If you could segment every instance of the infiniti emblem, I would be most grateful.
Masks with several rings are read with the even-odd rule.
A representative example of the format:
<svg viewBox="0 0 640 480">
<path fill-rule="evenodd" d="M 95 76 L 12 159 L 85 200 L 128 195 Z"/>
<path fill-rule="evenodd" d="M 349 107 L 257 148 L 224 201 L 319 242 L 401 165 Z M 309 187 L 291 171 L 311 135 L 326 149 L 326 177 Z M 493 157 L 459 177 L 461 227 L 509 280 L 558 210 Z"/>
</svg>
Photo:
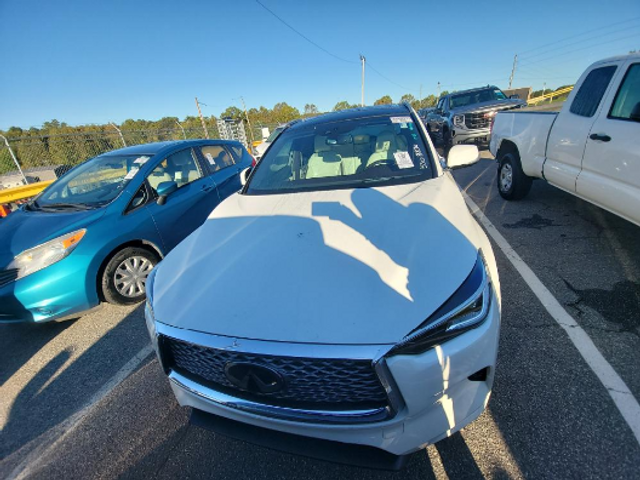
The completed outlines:
<svg viewBox="0 0 640 480">
<path fill-rule="evenodd" d="M 232 384 L 241 389 L 253 393 L 260 393 L 264 394 L 275 393 L 283 389 L 285 385 L 284 379 L 280 373 L 266 366 L 248 363 L 235 363 L 231 362 L 226 364 L 225 369 L 225 374 L 227 378 Z"/>
</svg>

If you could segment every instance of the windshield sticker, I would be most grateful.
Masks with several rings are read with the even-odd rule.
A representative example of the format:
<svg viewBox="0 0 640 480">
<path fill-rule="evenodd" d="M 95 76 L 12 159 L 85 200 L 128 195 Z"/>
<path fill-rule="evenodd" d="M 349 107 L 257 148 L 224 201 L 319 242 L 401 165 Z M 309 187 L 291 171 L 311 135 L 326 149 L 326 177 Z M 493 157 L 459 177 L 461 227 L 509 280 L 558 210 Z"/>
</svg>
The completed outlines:
<svg viewBox="0 0 640 480">
<path fill-rule="evenodd" d="M 136 174 L 139 170 L 139 168 L 132 168 L 127 174 L 124 178 L 124 180 L 131 180 Z"/>
<path fill-rule="evenodd" d="M 407 116 L 405 117 L 391 117 L 391 122 L 394 123 L 399 123 L 404 124 L 413 123 L 411 118 Z M 406 124 L 405 126 L 402 128 L 406 128 Z"/>
<path fill-rule="evenodd" d="M 206 154 L 205 152 L 205 156 L 211 165 L 215 165 L 215 161 L 211 153 L 207 152 Z"/>
<path fill-rule="evenodd" d="M 413 149 L 414 155 L 419 161 L 419 168 L 422 169 L 426 169 L 427 165 L 426 160 L 422 151 L 418 144 L 414 144 Z"/>
<path fill-rule="evenodd" d="M 409 168 L 413 168 L 414 164 L 408 152 L 404 151 L 396 152 L 395 151 L 394 156 L 397 164 L 399 168 L 404 169 Z"/>
<path fill-rule="evenodd" d="M 146 156 L 142 156 L 137 158 L 136 158 L 133 163 L 136 164 L 142 165 L 146 163 L 149 159 L 151 157 Z"/>
</svg>

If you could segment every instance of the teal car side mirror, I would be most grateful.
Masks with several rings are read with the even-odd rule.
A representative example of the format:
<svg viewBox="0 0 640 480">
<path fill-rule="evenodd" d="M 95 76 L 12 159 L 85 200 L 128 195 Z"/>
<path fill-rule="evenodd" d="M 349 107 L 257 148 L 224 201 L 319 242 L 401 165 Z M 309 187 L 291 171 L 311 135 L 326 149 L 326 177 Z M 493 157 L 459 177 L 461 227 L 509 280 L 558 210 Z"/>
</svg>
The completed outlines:
<svg viewBox="0 0 640 480">
<path fill-rule="evenodd" d="M 164 181 L 166 182 L 161 182 L 158 186 L 156 190 L 158 195 L 157 204 L 160 205 L 164 205 L 168 196 L 172 193 L 178 189 L 177 183 L 173 181 Z"/>
</svg>

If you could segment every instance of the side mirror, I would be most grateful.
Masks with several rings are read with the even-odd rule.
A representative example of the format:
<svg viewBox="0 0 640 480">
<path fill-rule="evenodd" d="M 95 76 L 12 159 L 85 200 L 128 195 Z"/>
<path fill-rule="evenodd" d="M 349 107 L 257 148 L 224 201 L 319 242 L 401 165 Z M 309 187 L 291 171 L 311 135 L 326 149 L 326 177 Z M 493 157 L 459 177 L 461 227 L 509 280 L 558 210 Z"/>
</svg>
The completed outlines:
<svg viewBox="0 0 640 480">
<path fill-rule="evenodd" d="M 640 102 L 638 102 L 633 108 L 630 114 L 630 119 L 637 122 L 640 122 Z"/>
<path fill-rule="evenodd" d="M 161 182 L 158 186 L 156 190 L 158 195 L 157 204 L 160 205 L 164 205 L 168 196 L 172 193 L 178 189 L 177 183 L 173 181 L 164 181 L 166 182 Z"/>
<path fill-rule="evenodd" d="M 520 99 L 520 96 L 517 94 L 513 94 L 508 97 L 511 99 Z"/>
<path fill-rule="evenodd" d="M 244 186 L 247 182 L 250 175 L 253 170 L 253 167 L 248 167 L 250 168 L 246 168 L 240 172 L 240 181 L 242 186 Z"/>
<path fill-rule="evenodd" d="M 447 159 L 447 167 L 450 169 L 455 169 L 469 166 L 474 164 L 479 161 L 480 157 L 478 147 L 474 145 L 455 145 L 450 150 Z"/>
</svg>

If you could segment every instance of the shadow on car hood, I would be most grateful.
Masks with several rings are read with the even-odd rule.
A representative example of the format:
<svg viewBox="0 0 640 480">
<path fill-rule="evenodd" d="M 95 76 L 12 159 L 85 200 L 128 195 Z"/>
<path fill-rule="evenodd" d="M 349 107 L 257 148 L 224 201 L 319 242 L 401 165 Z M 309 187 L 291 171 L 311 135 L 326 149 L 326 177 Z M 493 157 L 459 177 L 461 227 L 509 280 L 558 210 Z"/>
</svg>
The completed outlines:
<svg viewBox="0 0 640 480">
<path fill-rule="evenodd" d="M 154 310 L 157 320 L 177 327 L 233 337 L 292 342 L 341 344 L 390 344 L 398 341 L 427 318 L 452 295 L 470 273 L 477 256 L 475 225 L 453 180 L 448 174 L 439 178 L 416 184 L 389 187 L 259 196 L 234 194 L 215 210 L 207 221 L 164 259 L 159 266 L 154 286 Z"/>
</svg>

